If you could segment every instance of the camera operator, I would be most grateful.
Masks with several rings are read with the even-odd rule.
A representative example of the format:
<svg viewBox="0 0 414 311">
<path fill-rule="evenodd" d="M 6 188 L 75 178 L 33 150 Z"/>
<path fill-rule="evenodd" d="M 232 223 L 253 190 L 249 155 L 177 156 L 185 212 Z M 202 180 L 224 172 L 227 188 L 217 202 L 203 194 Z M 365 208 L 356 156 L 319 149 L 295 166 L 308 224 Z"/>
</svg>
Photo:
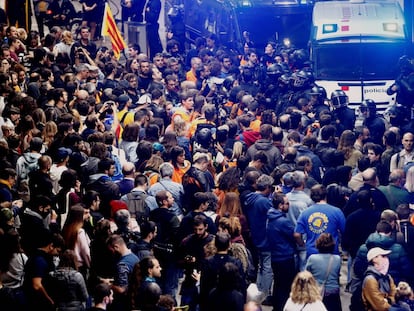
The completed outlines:
<svg viewBox="0 0 414 311">
<path fill-rule="evenodd" d="M 82 26 L 80 30 L 80 39 L 73 44 L 71 50 L 70 56 L 73 64 L 78 64 L 83 62 L 88 63 L 89 58 L 93 60 L 96 58 L 97 51 L 97 47 L 95 43 L 90 39 L 90 29 L 86 26 Z"/>
<path fill-rule="evenodd" d="M 189 311 L 195 311 L 197 308 L 199 293 L 197 286 L 199 282 L 202 261 L 206 258 L 204 249 L 206 245 L 212 241 L 214 237 L 212 234 L 208 233 L 208 224 L 207 217 L 203 215 L 198 215 L 194 217 L 193 226 L 193 232 L 195 233 L 189 235 L 182 240 L 179 250 L 179 262 L 184 269 L 185 277 L 181 287 L 181 305 L 189 305 Z"/>
<path fill-rule="evenodd" d="M 413 119 L 412 110 L 412 99 L 414 95 L 414 69 L 413 60 L 405 55 L 399 58 L 398 64 L 400 69 L 400 73 L 396 80 L 394 84 L 390 86 L 387 90 L 387 95 L 392 95 L 396 93 L 396 100 L 397 104 L 401 105 L 402 110 L 401 113 L 409 120 Z"/>
</svg>

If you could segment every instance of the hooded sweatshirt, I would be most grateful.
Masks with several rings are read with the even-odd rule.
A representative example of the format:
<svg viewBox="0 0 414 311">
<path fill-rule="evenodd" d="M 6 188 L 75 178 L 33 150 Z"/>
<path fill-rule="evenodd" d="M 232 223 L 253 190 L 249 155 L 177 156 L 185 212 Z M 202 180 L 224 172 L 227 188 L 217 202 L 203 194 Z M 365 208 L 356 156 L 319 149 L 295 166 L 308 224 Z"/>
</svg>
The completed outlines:
<svg viewBox="0 0 414 311">
<path fill-rule="evenodd" d="M 30 172 L 35 170 L 38 169 L 38 164 L 37 162 L 41 155 L 40 153 L 27 152 L 22 155 L 18 160 L 16 166 L 16 173 L 20 181 L 28 178 Z"/>
<path fill-rule="evenodd" d="M 268 250 L 267 247 L 266 230 L 267 214 L 268 210 L 272 207 L 272 204 L 268 197 L 266 197 L 262 194 L 257 192 L 252 192 L 247 195 L 246 198 L 245 210 L 244 211 L 250 228 L 252 241 L 255 246 L 259 249 L 264 251 Z"/>
<path fill-rule="evenodd" d="M 294 226 L 292 222 L 287 218 L 286 213 L 276 209 L 270 208 L 267 214 L 267 218 L 268 220 L 266 229 L 268 245 L 271 252 L 271 258 L 272 262 L 282 261 L 293 258 L 296 251 L 296 245 L 294 237 Z"/>
<path fill-rule="evenodd" d="M 257 139 L 252 146 L 247 149 L 247 155 L 249 159 L 253 159 L 255 154 L 259 151 L 263 151 L 267 158 L 267 163 L 262 167 L 262 172 L 266 174 L 270 174 L 276 166 L 280 165 L 282 162 L 281 154 L 279 149 L 273 145 L 272 141 L 267 139 Z"/>
</svg>

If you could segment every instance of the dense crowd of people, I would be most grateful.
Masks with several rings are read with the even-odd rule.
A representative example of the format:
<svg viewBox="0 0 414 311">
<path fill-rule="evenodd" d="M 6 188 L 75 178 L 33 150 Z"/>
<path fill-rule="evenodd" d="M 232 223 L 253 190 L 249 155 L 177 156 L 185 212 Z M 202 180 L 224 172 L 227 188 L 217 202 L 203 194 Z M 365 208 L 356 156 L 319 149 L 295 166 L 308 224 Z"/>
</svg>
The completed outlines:
<svg viewBox="0 0 414 311">
<path fill-rule="evenodd" d="M 338 90 L 329 95 L 315 83 L 306 51 L 268 43 L 262 52 L 247 41 L 241 54 L 225 49 L 214 34 L 196 39 L 192 49 L 184 52 L 178 41 L 170 38 L 164 51 L 146 55 L 137 44 L 130 44 L 121 60 L 115 59 L 111 50 L 97 46 L 87 26 L 81 27 L 78 39 L 59 26 L 54 26 L 46 36 L 2 24 L 1 30 L 0 69 L 0 284 L 1 310 L 175 310 L 261 310 L 261 304 L 273 306 L 273 310 L 342 310 L 340 270 L 343 259 L 348 263 L 347 290 L 352 293 L 350 310 L 413 310 L 414 220 L 410 206 L 414 203 L 414 133 L 377 113 L 375 103 L 368 99 L 361 103 L 359 123 L 344 91 Z M 398 79 L 389 92 L 401 92 L 405 84 Z"/>
</svg>

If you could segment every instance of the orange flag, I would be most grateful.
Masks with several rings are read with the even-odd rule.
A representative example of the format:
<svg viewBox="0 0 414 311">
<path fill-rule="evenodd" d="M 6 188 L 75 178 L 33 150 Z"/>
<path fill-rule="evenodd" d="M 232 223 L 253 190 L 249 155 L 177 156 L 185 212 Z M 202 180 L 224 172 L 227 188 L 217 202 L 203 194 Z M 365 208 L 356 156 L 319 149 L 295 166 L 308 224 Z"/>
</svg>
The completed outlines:
<svg viewBox="0 0 414 311">
<path fill-rule="evenodd" d="M 109 36 L 110 38 L 115 57 L 118 59 L 120 58 L 120 52 L 127 47 L 127 46 L 120 32 L 117 27 L 116 23 L 108 3 L 105 3 L 105 9 L 103 19 L 101 35 L 104 36 Z"/>
</svg>

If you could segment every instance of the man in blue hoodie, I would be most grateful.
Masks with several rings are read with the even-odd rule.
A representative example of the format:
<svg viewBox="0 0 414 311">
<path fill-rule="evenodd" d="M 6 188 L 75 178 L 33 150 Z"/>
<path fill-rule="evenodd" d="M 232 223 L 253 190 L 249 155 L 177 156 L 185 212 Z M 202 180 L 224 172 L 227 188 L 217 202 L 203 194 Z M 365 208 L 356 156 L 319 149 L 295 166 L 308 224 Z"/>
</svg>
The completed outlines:
<svg viewBox="0 0 414 311">
<path fill-rule="evenodd" d="M 255 249 L 254 250 L 258 257 L 258 267 L 257 284 L 258 288 L 264 296 L 270 294 L 270 290 L 272 281 L 271 258 L 266 237 L 266 232 L 267 212 L 273 206 L 268 196 L 272 193 L 273 177 L 264 174 L 257 179 L 256 186 L 257 191 L 249 193 L 246 197 L 245 202 L 245 207 L 244 211 L 250 228 L 252 242 Z"/>
<path fill-rule="evenodd" d="M 281 311 L 289 297 L 290 288 L 296 274 L 295 256 L 296 250 L 296 244 L 294 236 L 294 230 L 295 228 L 292 222 L 286 215 L 289 209 L 289 200 L 283 193 L 274 193 L 272 201 L 273 207 L 268 210 L 267 217 L 268 221 L 266 230 L 269 249 L 271 253 L 271 264 L 274 278 L 273 293 L 273 311 Z"/>
</svg>

